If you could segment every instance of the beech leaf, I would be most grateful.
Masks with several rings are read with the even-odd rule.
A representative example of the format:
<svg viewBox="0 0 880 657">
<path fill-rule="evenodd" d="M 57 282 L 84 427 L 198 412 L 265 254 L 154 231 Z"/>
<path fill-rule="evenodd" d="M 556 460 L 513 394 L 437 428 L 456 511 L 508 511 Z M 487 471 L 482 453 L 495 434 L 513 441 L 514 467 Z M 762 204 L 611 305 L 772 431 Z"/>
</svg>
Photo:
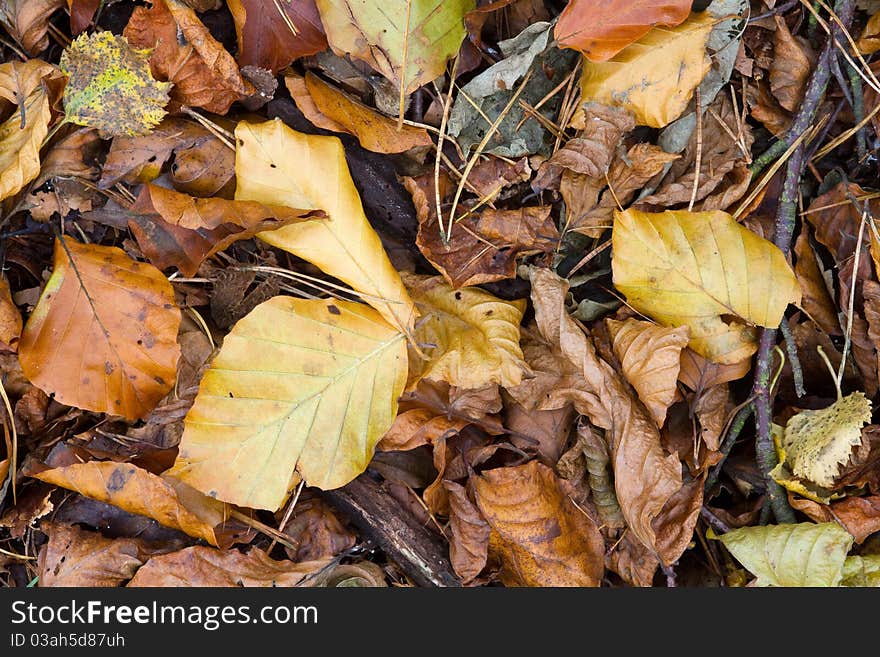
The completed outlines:
<svg viewBox="0 0 880 657">
<path fill-rule="evenodd" d="M 397 402 L 407 377 L 406 337 L 383 320 L 377 312 L 365 305 L 345 301 L 303 300 L 279 295 L 259 305 L 235 325 L 202 380 L 193 406 L 187 414 L 177 460 L 169 473 L 212 497 L 247 507 L 276 510 L 283 504 L 291 488 L 299 479 L 295 469 L 310 486 L 328 489 L 344 485 L 363 472 L 372 457 L 376 445 L 392 423 L 397 411 Z"/>
</svg>

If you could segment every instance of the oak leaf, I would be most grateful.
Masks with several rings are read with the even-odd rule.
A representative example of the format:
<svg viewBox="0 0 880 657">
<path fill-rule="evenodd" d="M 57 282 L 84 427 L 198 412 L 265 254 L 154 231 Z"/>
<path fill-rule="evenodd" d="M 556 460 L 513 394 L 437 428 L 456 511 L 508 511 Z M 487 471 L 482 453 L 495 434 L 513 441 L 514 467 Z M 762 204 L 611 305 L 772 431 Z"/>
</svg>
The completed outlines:
<svg viewBox="0 0 880 657">
<path fill-rule="evenodd" d="M 279 295 L 261 304 L 235 325 L 202 380 L 196 400 L 186 417 L 177 460 L 169 473 L 212 497 L 248 507 L 275 510 L 281 506 L 300 476 L 311 486 L 327 489 L 346 485 L 366 468 L 377 444 L 396 416 L 397 401 L 407 379 L 406 339 L 369 306 L 345 301 L 303 300 Z"/>
<path fill-rule="evenodd" d="M 129 219 L 129 226 L 144 254 L 156 267 L 176 266 L 184 276 L 193 276 L 202 262 L 211 255 L 226 248 L 235 241 L 249 238 L 262 231 L 275 229 L 292 223 L 321 217 L 324 213 L 318 210 L 296 209 L 274 205 L 266 205 L 252 201 L 238 201 L 219 198 L 196 198 L 147 183 L 129 210 L 139 216 Z"/>
<path fill-rule="evenodd" d="M 779 248 L 738 224 L 730 215 L 719 211 L 705 212 L 669 211 L 654 214 L 631 209 L 616 213 L 612 239 L 613 256 L 612 263 L 614 283 L 634 308 L 666 326 L 688 325 L 691 331 L 690 348 L 715 362 L 729 364 L 741 361 L 756 350 L 752 326 L 777 327 L 789 303 L 798 303 L 801 295 L 797 280 Z"/>
<path fill-rule="evenodd" d="M 596 62 L 606 61 L 649 32 L 653 26 L 660 25 L 671 27 L 678 25 L 687 19 L 691 10 L 691 0 L 614 0 L 597 3 L 590 0 L 571 0 L 559 17 L 554 34 L 560 46 L 581 51 L 588 60 Z"/>
<path fill-rule="evenodd" d="M 149 264 L 134 261 L 118 248 L 84 244 L 67 237 L 55 243 L 54 271 L 24 329 L 19 346 L 19 357 L 23 371 L 30 381 L 62 403 L 79 408 L 118 415 L 132 419 L 144 417 L 173 387 L 180 348 L 176 341 L 181 312 L 174 303 L 174 289 L 159 270 Z"/>
<path fill-rule="evenodd" d="M 257 234 L 262 240 L 312 262 L 325 272 L 347 283 L 364 296 L 364 300 L 375 307 L 389 323 L 407 332 L 412 325 L 416 311 L 397 272 L 390 263 L 378 236 L 369 224 L 347 166 L 342 145 L 338 138 L 303 134 L 290 129 L 279 120 L 257 124 L 241 121 L 236 129 L 236 199 L 297 208 L 316 208 L 326 211 L 328 218 L 284 227 L 279 230 Z"/>
<path fill-rule="evenodd" d="M 524 465 L 490 470 L 472 478 L 477 505 L 492 530 L 489 545 L 490 552 L 496 555 L 502 562 L 501 580 L 507 586 L 599 586 L 604 572 L 604 542 L 595 522 L 572 502 L 562 484 L 550 468 L 535 460 Z"/>
</svg>

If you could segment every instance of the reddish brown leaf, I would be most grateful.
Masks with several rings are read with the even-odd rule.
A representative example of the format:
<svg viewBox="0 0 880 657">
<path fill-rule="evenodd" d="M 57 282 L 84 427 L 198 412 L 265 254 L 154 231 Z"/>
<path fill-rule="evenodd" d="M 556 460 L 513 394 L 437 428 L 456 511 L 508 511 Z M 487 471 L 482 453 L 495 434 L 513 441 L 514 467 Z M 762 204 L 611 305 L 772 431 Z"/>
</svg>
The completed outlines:
<svg viewBox="0 0 880 657">
<path fill-rule="evenodd" d="M 13 37 L 29 55 L 37 55 L 49 46 L 48 26 L 53 13 L 65 5 L 65 0 L 6 0 L 0 7 L 0 21 Z"/>
<path fill-rule="evenodd" d="M 803 98 L 809 76 L 812 71 L 815 55 L 804 42 L 793 36 L 789 30 L 784 19 L 780 15 L 775 15 L 776 29 L 774 36 L 774 55 L 769 74 L 770 87 L 773 94 L 782 107 L 790 112 L 796 111 Z"/>
<path fill-rule="evenodd" d="M 203 108 L 208 111 L 225 114 L 232 103 L 254 93 L 254 87 L 243 78 L 232 56 L 211 35 L 192 9 L 177 0 L 154 0 L 151 9 L 137 7 L 123 33 L 133 47 L 153 49 L 150 58 L 151 71 L 157 80 L 173 82 L 171 98 L 184 105 Z M 182 38 L 182 43 L 178 39 L 178 32 Z"/>
<path fill-rule="evenodd" d="M 618 574 L 627 583 L 640 587 L 652 587 L 654 575 L 660 563 L 653 551 L 643 545 L 630 533 L 626 531 L 619 542 L 609 553 L 606 559 L 607 568 Z"/>
<path fill-rule="evenodd" d="M 831 297 L 824 277 L 820 269 L 819 262 L 810 244 L 808 232 L 808 228 L 804 226 L 797 238 L 793 249 L 796 259 L 794 270 L 802 291 L 801 305 L 810 318 L 823 330 L 830 335 L 840 335 L 841 331 L 840 325 L 837 315 L 837 309 Z"/>
<path fill-rule="evenodd" d="M 827 522 L 836 521 L 852 535 L 857 543 L 861 544 L 873 533 L 880 531 L 880 496 L 849 497 L 833 502 L 829 505 L 822 504 L 803 498 L 795 497 L 790 494 L 791 502 L 794 508 L 803 512 L 816 522 Z"/>
<path fill-rule="evenodd" d="M 168 554 L 154 557 L 138 570 L 127 586 L 134 587 L 271 587 L 278 586 L 289 587 L 307 585 L 306 579 L 316 574 L 330 563 L 329 559 L 299 563 L 272 560 L 264 551 L 254 548 L 246 554 L 233 550 L 220 550 L 208 547 L 194 546 Z"/>
<path fill-rule="evenodd" d="M 48 542 L 42 546 L 38 555 L 39 587 L 116 587 L 132 578 L 137 570 L 147 559 L 142 542 L 131 538 L 108 539 L 96 532 L 86 531 L 71 525 L 42 522 L 39 530 L 49 536 Z"/>
<path fill-rule="evenodd" d="M 238 41 L 238 61 L 241 66 L 256 66 L 276 73 L 296 59 L 325 50 L 328 46 L 322 23 L 314 0 L 277 0 L 269 4 L 262 0 L 228 0 L 227 4 L 234 20 Z"/>
<path fill-rule="evenodd" d="M 507 586 L 599 586 L 604 570 L 604 542 L 593 520 L 571 501 L 561 482 L 550 468 L 534 460 L 524 465 L 486 471 L 472 479 L 477 505 L 491 528 L 490 553 L 496 554 L 502 564 L 501 579 Z"/>
<path fill-rule="evenodd" d="M 67 0 L 70 17 L 71 32 L 76 35 L 82 32 L 91 25 L 96 12 L 101 4 L 102 0 Z"/>
<path fill-rule="evenodd" d="M 450 507 L 450 560 L 455 571 L 461 579 L 463 584 L 471 584 L 485 567 L 487 563 L 490 533 L 490 527 L 474 503 L 469 499 L 465 488 L 454 482 L 444 480 L 443 484 L 449 495 Z"/>
<path fill-rule="evenodd" d="M 272 230 L 294 223 L 325 217 L 321 210 L 295 209 L 279 206 L 272 206 L 250 201 L 231 201 L 220 198 L 196 198 L 147 183 L 130 210 L 138 215 L 129 220 L 129 226 L 143 251 L 153 264 L 160 268 L 175 266 L 186 276 L 193 276 L 202 262 L 211 255 L 226 248 L 235 241 L 250 238 L 261 231 Z"/>
<path fill-rule="evenodd" d="M 691 0 L 606 0 L 600 3 L 589 0 L 571 0 L 560 16 L 553 34 L 562 47 L 571 48 L 581 51 L 590 61 L 599 62 L 606 61 L 643 36 L 655 25 L 675 26 L 687 19 L 691 10 Z"/>
<path fill-rule="evenodd" d="M 504 190 L 509 186 L 528 181 L 531 177 L 532 171 L 527 156 L 514 162 L 491 155 L 486 155 L 485 159 L 481 159 L 472 169 L 466 180 L 466 187 L 487 202 L 492 201 Z"/>
<path fill-rule="evenodd" d="M 311 561 L 335 556 L 353 547 L 357 539 L 356 535 L 344 525 L 329 506 L 318 497 L 304 492 L 297 504 L 284 530 L 297 547 L 296 551 L 286 548 L 289 559 L 298 562 Z"/>
<path fill-rule="evenodd" d="M 572 404 L 567 404 L 558 409 L 546 410 L 534 409 L 528 410 L 511 399 L 507 406 L 504 425 L 512 434 L 510 438 L 511 442 L 524 451 L 537 452 L 537 458 L 549 466 L 554 466 L 560 458 L 567 442 L 575 412 Z"/>
<path fill-rule="evenodd" d="M 692 390 L 698 393 L 717 385 L 742 378 L 751 370 L 751 359 L 747 358 L 737 363 L 725 365 L 712 362 L 686 347 L 681 353 L 681 361 L 678 379 Z"/>
</svg>

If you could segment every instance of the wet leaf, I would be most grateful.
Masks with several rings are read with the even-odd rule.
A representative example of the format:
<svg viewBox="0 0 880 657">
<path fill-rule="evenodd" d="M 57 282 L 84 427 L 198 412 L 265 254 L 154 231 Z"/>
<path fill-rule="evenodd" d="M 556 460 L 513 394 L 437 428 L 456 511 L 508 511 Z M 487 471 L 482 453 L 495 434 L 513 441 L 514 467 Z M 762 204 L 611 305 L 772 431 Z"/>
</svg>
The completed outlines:
<svg viewBox="0 0 880 657">
<path fill-rule="evenodd" d="M 620 362 L 625 377 L 636 390 L 640 399 L 650 412 L 659 427 L 663 426 L 668 408 L 676 395 L 681 352 L 687 345 L 689 334 L 687 327 L 663 328 L 651 323 L 632 319 L 621 322 L 609 319 L 605 321 L 612 338 L 614 352 Z"/>
<path fill-rule="evenodd" d="M 519 325 L 525 308 L 524 301 L 504 301 L 478 288 L 465 288 L 457 291 L 440 278 L 406 274 L 404 278 L 411 295 L 423 316 L 415 332 L 416 342 L 422 346 L 429 358 L 428 362 L 417 362 L 413 364 L 419 378 L 444 381 L 459 388 L 479 388 L 494 383 L 507 387 L 518 385 L 528 368 L 522 359 Z"/>
<path fill-rule="evenodd" d="M 638 40 L 607 61 L 601 63 L 584 61 L 581 83 L 582 97 L 610 105 L 621 107 L 633 113 L 638 124 L 654 127 L 663 127 L 679 117 L 685 109 L 694 90 L 710 68 L 710 61 L 704 49 L 714 20 L 710 14 L 693 14 L 683 23 L 671 29 L 655 27 Z"/>
<path fill-rule="evenodd" d="M 260 238 L 272 245 L 297 255 L 320 267 L 323 271 L 351 285 L 393 325 L 408 331 L 415 318 L 415 309 L 398 274 L 390 263 L 378 237 L 365 216 L 359 195 L 351 179 L 341 143 L 338 138 L 301 134 L 276 120 L 257 125 L 242 121 L 236 129 L 236 166 L 237 180 L 236 199 L 297 208 L 317 208 L 325 211 L 329 218 L 285 227 L 279 230 L 259 234 Z M 310 167 L 302 167 L 302 161 L 310 161 Z"/>
<path fill-rule="evenodd" d="M 169 83 L 156 81 L 151 74 L 148 61 L 149 51 L 136 49 L 129 45 L 125 38 L 116 36 L 109 31 L 78 36 L 62 54 L 59 66 L 69 78 L 62 97 L 68 122 L 96 128 L 106 135 L 142 135 L 160 122 L 165 115 L 165 106 L 168 102 Z"/>
<path fill-rule="evenodd" d="M 789 303 L 800 302 L 800 288 L 782 253 L 777 247 L 738 224 L 730 215 L 719 211 L 695 213 L 675 211 L 653 214 L 630 210 L 615 213 L 612 265 L 615 285 L 633 307 L 666 326 L 688 325 L 691 331 L 690 348 L 713 361 L 725 364 L 739 362 L 756 351 L 752 326 L 777 327 Z"/>
<path fill-rule="evenodd" d="M 226 248 L 235 241 L 253 237 L 256 233 L 320 217 L 324 214 L 320 211 L 262 204 L 252 201 L 231 201 L 220 198 L 196 198 L 151 184 L 145 184 L 130 211 L 139 215 L 129 220 L 129 226 L 144 253 L 154 265 L 163 269 L 174 265 L 186 276 L 193 276 L 202 262 L 211 255 Z"/>
<path fill-rule="evenodd" d="M 490 470 L 472 478 L 477 505 L 491 528 L 490 551 L 498 556 L 502 563 L 501 579 L 507 586 L 599 586 L 604 570 L 604 542 L 593 520 L 570 500 L 561 482 L 550 468 L 532 460 L 526 465 Z"/>
<path fill-rule="evenodd" d="M 181 530 L 191 536 L 203 539 L 214 546 L 219 543 L 218 530 L 227 517 L 226 505 L 216 500 L 206 497 L 168 475 L 158 476 L 132 464 L 106 461 L 90 461 L 60 467 L 28 472 L 29 476 L 75 491 L 86 497 L 116 506 L 128 512 L 153 518 L 161 525 Z"/>
<path fill-rule="evenodd" d="M 235 325 L 202 380 L 194 405 L 187 415 L 179 454 L 171 473 L 190 485 L 218 499 L 253 508 L 276 510 L 282 505 L 300 473 L 308 485 L 326 489 L 342 486 L 366 469 L 375 447 L 396 416 L 397 400 L 405 385 L 407 366 L 405 337 L 367 306 L 347 301 L 304 300 L 279 296 L 262 303 Z"/>
<path fill-rule="evenodd" d="M 180 349 L 176 341 L 181 311 L 175 306 L 173 288 L 161 272 L 151 265 L 134 261 L 118 248 L 84 244 L 68 237 L 55 243 L 54 269 L 24 329 L 19 346 L 21 368 L 32 383 L 66 405 L 135 419 L 144 417 L 173 386 Z"/>
<path fill-rule="evenodd" d="M 317 574 L 330 563 L 330 559 L 298 563 L 274 560 L 259 548 L 252 548 L 246 555 L 234 549 L 224 550 L 201 546 L 195 546 L 152 558 L 139 569 L 127 586 L 134 587 L 288 587 L 306 585 L 309 578 Z"/>
<path fill-rule="evenodd" d="M 754 575 L 758 586 L 809 587 L 832 587 L 840 585 L 846 555 L 852 545 L 853 540 L 851 535 L 835 523 L 802 523 L 740 528 L 727 533 L 719 538 L 734 557 Z"/>
<path fill-rule="evenodd" d="M 271 7 L 261 0 L 226 0 L 234 20 L 238 42 L 238 61 L 241 66 L 257 66 L 276 73 L 296 59 L 319 52 L 327 48 L 327 42 L 322 23 L 319 16 L 315 0 L 280 0 Z"/>
<path fill-rule="evenodd" d="M 655 25 L 676 26 L 688 18 L 691 10 L 691 0 L 614 0 L 597 3 L 590 0 L 571 0 L 558 19 L 554 34 L 561 46 L 581 51 L 588 60 L 596 62 L 606 61 L 643 36 Z"/>
</svg>

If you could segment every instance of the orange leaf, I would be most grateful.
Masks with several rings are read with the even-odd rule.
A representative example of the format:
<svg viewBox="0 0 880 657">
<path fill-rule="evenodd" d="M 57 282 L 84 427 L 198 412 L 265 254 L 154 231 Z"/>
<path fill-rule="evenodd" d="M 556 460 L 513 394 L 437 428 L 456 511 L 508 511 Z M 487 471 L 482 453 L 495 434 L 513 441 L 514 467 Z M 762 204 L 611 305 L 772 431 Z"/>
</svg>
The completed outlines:
<svg viewBox="0 0 880 657">
<path fill-rule="evenodd" d="M 535 460 L 524 465 L 490 470 L 472 478 L 477 505 L 491 528 L 490 551 L 500 557 L 502 564 L 501 580 L 508 586 L 599 586 L 604 570 L 604 542 L 593 520 L 572 502 L 559 480 L 550 468 Z"/>
<path fill-rule="evenodd" d="M 141 216 L 129 220 L 129 226 L 144 253 L 154 265 L 163 269 L 174 265 L 186 276 L 193 276 L 202 262 L 211 255 L 226 248 L 235 241 L 247 239 L 264 230 L 272 230 L 295 222 L 318 218 L 325 215 L 321 210 L 292 209 L 284 206 L 268 205 L 252 201 L 237 201 L 220 198 L 196 198 L 151 184 L 146 183 L 131 210 Z"/>
<path fill-rule="evenodd" d="M 5 277 L 0 276 L 0 351 L 7 349 L 13 351 L 17 350 L 18 344 L 22 329 L 22 317 L 12 298 L 9 284 Z"/>
<path fill-rule="evenodd" d="M 55 244 L 54 270 L 23 332 L 19 347 L 21 368 L 31 382 L 61 403 L 83 409 L 114 414 L 133 419 L 144 417 L 173 387 L 180 348 L 176 341 L 181 311 L 175 306 L 173 288 L 161 272 L 151 265 L 134 261 L 118 248 L 83 244 L 67 237 Z"/>
<path fill-rule="evenodd" d="M 690 13 L 692 0 L 604 0 L 600 2 L 593 0 L 571 0 L 559 17 L 554 34 L 561 47 L 579 50 L 591 61 L 598 62 L 606 61 L 648 32 L 654 25 L 675 26 L 683 22 Z"/>
</svg>

